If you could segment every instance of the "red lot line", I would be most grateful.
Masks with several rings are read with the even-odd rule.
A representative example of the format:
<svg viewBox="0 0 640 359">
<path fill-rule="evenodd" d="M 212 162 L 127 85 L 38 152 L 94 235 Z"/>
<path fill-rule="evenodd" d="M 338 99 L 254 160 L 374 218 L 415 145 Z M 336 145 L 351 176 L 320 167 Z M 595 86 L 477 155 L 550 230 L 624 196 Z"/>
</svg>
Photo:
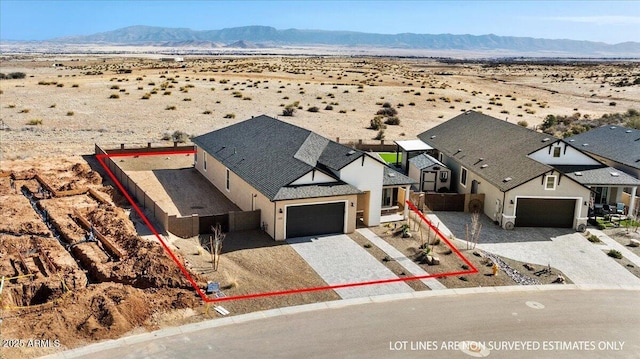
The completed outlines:
<svg viewBox="0 0 640 359">
<path fill-rule="evenodd" d="M 395 278 L 380 280 L 316 287 L 250 294 L 219 298 L 211 298 L 207 297 L 162 238 L 159 233 L 151 223 L 122 185 L 105 163 L 103 159 L 113 157 L 150 156 L 158 155 L 195 154 L 194 150 L 188 150 L 184 151 L 145 152 L 137 153 L 103 154 L 95 155 L 98 161 L 144 222 L 159 241 L 169 256 L 176 264 L 192 285 L 204 302 L 209 303 L 284 295 L 329 290 L 352 287 L 418 280 L 424 279 L 445 277 L 479 273 L 478 271 L 468 259 L 462 255 L 458 249 L 449 242 L 446 238 L 413 204 L 408 201 L 407 202 L 412 211 L 418 214 L 423 221 L 443 240 L 458 257 L 461 258 L 470 269 L 463 271 L 399 278 Z"/>
</svg>

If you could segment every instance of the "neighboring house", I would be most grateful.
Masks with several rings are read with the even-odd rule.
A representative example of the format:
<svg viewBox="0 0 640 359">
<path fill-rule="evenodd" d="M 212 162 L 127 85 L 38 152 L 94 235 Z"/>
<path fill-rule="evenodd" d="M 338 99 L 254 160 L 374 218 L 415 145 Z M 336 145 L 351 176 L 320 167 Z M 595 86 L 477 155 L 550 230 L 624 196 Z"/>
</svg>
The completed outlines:
<svg viewBox="0 0 640 359">
<path fill-rule="evenodd" d="M 640 185 L 640 181 L 603 164 L 592 157 L 568 145 L 562 140 L 495 118 L 472 111 L 468 111 L 417 136 L 424 142 L 439 151 L 438 160 L 452 170 L 451 188 L 460 193 L 485 193 L 484 213 L 504 228 L 523 227 L 564 227 L 585 230 L 591 196 L 590 185 L 619 186 Z M 578 171 L 567 171 L 567 166 L 586 166 L 597 172 L 579 175 Z"/>
<path fill-rule="evenodd" d="M 400 159 L 400 166 L 402 170 L 406 173 L 408 173 L 409 161 L 412 157 L 418 156 L 424 153 L 431 154 L 433 153 L 433 148 L 420 140 L 398 140 L 400 141 L 395 141 L 397 149 L 396 151 L 397 155 Z"/>
<path fill-rule="evenodd" d="M 448 192 L 450 188 L 451 174 L 451 170 L 439 161 L 428 154 L 424 153 L 413 157 L 409 160 L 408 176 L 418 182 L 418 192 Z"/>
<path fill-rule="evenodd" d="M 196 146 L 195 168 L 243 210 L 260 210 L 263 229 L 276 240 L 296 237 L 336 233 L 349 233 L 355 231 L 357 215 L 361 215 L 365 225 L 374 226 L 380 223 L 384 204 L 393 204 L 393 192 L 401 205 L 409 196 L 409 188 L 413 181 L 407 177 L 390 169 L 376 157 L 334 142 L 310 131 L 267 116 L 259 116 L 191 139 Z M 392 202 L 386 202 L 382 194 L 391 192 Z M 404 198 L 397 198 L 399 192 L 403 193 Z M 404 208 L 404 218 L 408 214 Z"/>
<path fill-rule="evenodd" d="M 620 126 L 613 126 L 609 125 L 593 129 L 587 132 L 567 138 L 565 141 L 574 147 L 590 155 L 606 165 L 628 174 L 640 180 L 640 130 L 633 129 Z M 606 186 L 600 186 L 595 188 L 596 196 L 596 203 L 616 203 L 623 202 L 631 208 L 637 208 L 639 204 L 637 197 L 637 186 L 631 187 L 627 187 L 624 193 L 617 188 L 611 191 Z"/>
</svg>

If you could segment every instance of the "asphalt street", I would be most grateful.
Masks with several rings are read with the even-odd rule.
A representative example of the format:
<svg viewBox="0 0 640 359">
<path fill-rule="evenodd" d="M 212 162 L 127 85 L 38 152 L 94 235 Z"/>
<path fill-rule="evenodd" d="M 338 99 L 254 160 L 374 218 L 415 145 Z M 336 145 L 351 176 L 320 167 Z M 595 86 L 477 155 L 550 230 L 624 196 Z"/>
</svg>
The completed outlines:
<svg viewBox="0 0 640 359">
<path fill-rule="evenodd" d="M 397 300 L 390 296 L 346 306 L 337 305 L 328 309 L 292 311 L 287 314 L 280 313 L 220 326 L 175 331 L 175 335 L 161 335 L 154 339 L 148 337 L 113 342 L 108 349 L 96 352 L 88 347 L 85 352 L 59 353 L 56 358 L 88 358 L 92 359 L 131 358 L 412 358 L 461 358 L 478 357 L 503 358 L 637 358 L 640 351 L 640 311 L 635 309 L 640 298 L 640 290 L 569 289 L 553 290 L 520 290 L 462 294 L 445 289 L 449 294 Z"/>
</svg>

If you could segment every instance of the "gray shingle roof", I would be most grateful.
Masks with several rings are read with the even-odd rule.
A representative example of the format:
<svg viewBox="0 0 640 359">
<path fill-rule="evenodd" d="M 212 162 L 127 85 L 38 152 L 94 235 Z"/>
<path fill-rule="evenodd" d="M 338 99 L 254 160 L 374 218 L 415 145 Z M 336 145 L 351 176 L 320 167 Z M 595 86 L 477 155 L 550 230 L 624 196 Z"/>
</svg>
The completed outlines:
<svg viewBox="0 0 640 359">
<path fill-rule="evenodd" d="M 398 186 L 409 185 L 417 183 L 415 180 L 385 165 L 384 171 L 383 186 Z"/>
<path fill-rule="evenodd" d="M 582 151 L 594 154 L 640 170 L 640 130 L 632 129 L 620 126 L 602 126 L 581 134 L 566 138 L 565 142 Z"/>
<path fill-rule="evenodd" d="M 637 179 L 619 170 L 605 165 L 565 165 L 559 166 L 553 166 L 567 176 L 584 185 L 595 186 L 640 186 L 640 180 Z"/>
<path fill-rule="evenodd" d="M 365 153 L 331 141 L 310 131 L 270 117 L 263 115 L 193 138 L 192 142 L 204 150 L 271 200 L 317 197 L 361 193 L 352 186 L 346 187 L 344 182 L 338 181 L 332 185 L 310 186 L 304 190 L 301 186 L 281 192 L 282 189 L 314 168 L 331 175 L 331 169 L 338 170 Z M 294 197 L 297 193 L 301 197 Z"/>
<path fill-rule="evenodd" d="M 424 132 L 418 136 L 421 140 L 450 157 L 455 159 L 468 169 L 474 172 L 491 183 L 502 191 L 506 191 L 554 169 L 549 166 L 529 158 L 527 155 L 547 145 L 553 140 L 550 136 L 536 132 L 515 124 L 472 111 L 468 111 Z M 511 177 L 509 181 L 504 180 Z"/>
<path fill-rule="evenodd" d="M 409 161 L 411 163 L 419 169 L 423 169 L 436 165 L 440 166 L 444 168 L 448 168 L 447 167 L 436 159 L 429 155 L 425 153 L 424 153 L 417 156 L 410 158 Z"/>
</svg>

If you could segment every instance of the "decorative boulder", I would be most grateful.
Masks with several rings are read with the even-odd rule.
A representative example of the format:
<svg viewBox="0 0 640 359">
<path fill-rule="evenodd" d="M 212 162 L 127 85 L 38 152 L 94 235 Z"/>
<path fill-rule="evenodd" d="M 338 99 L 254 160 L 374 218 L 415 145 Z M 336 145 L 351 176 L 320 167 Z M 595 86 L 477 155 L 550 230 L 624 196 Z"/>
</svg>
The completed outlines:
<svg viewBox="0 0 640 359">
<path fill-rule="evenodd" d="M 630 239 L 630 241 L 629 246 L 632 247 L 640 247 L 640 241 L 635 239 Z"/>
</svg>

